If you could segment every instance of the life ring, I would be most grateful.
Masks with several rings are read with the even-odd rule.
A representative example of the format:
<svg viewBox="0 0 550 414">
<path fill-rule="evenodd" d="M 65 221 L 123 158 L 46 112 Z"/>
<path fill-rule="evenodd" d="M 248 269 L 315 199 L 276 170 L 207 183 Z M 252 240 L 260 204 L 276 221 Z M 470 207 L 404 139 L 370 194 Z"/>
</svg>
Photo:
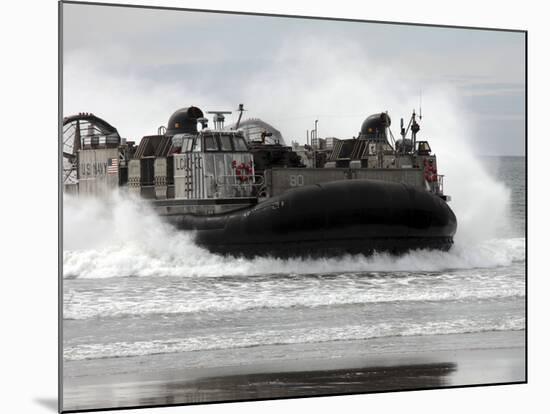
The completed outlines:
<svg viewBox="0 0 550 414">
<path fill-rule="evenodd" d="M 435 166 L 431 163 L 428 162 L 428 159 L 424 159 L 424 178 L 425 178 L 427 182 L 437 182 L 438 178 L 437 177 L 437 170 Z M 433 162 L 431 159 L 429 160 Z"/>
<path fill-rule="evenodd" d="M 234 160 L 233 159 L 232 166 L 235 170 L 235 174 L 240 182 L 248 182 L 251 177 L 251 174 L 252 168 L 250 164 L 241 163 L 239 164 Z"/>
</svg>

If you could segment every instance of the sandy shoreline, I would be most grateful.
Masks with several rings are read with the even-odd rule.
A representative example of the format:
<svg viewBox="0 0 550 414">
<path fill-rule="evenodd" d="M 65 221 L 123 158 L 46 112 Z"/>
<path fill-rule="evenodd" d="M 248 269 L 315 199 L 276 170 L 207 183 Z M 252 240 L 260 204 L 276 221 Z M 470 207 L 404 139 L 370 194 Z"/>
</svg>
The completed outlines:
<svg viewBox="0 0 550 414">
<path fill-rule="evenodd" d="M 415 389 L 479 384 L 525 382 L 525 364 L 524 331 L 510 331 L 408 338 L 405 351 L 399 339 L 388 345 L 385 352 L 375 346 L 373 341 L 357 341 L 351 344 L 336 343 L 316 344 L 326 358 L 287 346 L 280 346 L 284 358 L 269 361 L 241 360 L 224 367 L 189 367 L 182 356 L 184 368 L 175 363 L 171 369 L 154 364 L 158 368 L 121 374 L 107 375 L 98 368 L 85 375 L 64 378 L 64 410 L 75 410 L 106 407 L 125 407 L 273 398 Z M 103 360 L 103 365 L 122 362 Z M 176 355 L 171 355 L 172 360 L 181 359 Z"/>
</svg>

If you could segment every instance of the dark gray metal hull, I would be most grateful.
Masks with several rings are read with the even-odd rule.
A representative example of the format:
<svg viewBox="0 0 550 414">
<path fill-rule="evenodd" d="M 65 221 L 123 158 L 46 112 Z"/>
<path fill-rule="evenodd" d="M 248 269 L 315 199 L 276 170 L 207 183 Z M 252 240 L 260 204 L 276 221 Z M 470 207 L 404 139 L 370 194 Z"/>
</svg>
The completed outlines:
<svg viewBox="0 0 550 414">
<path fill-rule="evenodd" d="M 297 188 L 242 210 L 215 216 L 179 215 L 166 218 L 179 229 L 196 231 L 196 243 L 215 253 L 249 257 L 256 256 L 301 257 L 337 256 L 345 254 L 371 254 L 375 251 L 397 254 L 416 249 L 432 249 L 447 250 L 452 246 L 457 224 L 456 217 L 445 201 L 430 192 L 407 185 L 371 180 L 343 180 Z"/>
</svg>

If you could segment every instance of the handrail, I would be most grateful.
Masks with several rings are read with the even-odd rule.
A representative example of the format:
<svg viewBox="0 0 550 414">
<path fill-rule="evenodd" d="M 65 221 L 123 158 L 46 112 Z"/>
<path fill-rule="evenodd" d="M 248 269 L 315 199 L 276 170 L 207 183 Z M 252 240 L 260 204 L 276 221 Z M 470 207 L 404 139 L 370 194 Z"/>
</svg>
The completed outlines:
<svg viewBox="0 0 550 414">
<path fill-rule="evenodd" d="M 216 177 L 216 184 L 220 185 L 243 186 L 248 185 L 259 186 L 263 185 L 265 180 L 263 175 L 247 175 L 243 174 L 242 176 L 232 175 L 220 175 Z M 226 181 L 235 181 L 232 183 Z M 241 177 L 244 179 L 241 181 Z M 220 182 L 220 178 L 222 179 Z"/>
<path fill-rule="evenodd" d="M 437 179 L 438 180 L 429 183 L 430 189 L 430 191 L 438 195 L 440 195 L 444 194 L 444 175 L 438 174 L 436 175 Z"/>
</svg>

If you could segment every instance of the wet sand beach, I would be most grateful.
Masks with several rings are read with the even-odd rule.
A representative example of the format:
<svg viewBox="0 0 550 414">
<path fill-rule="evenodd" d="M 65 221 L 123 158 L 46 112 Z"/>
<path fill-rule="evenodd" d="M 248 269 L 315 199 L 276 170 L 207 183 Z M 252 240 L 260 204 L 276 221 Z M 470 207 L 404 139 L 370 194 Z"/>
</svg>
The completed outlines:
<svg viewBox="0 0 550 414">
<path fill-rule="evenodd" d="M 232 364 L 222 367 L 193 366 L 189 361 L 209 357 L 195 353 L 149 356 L 147 360 L 136 358 L 108 358 L 90 363 L 81 361 L 65 364 L 69 375 L 64 378 L 64 411 L 109 407 L 124 407 L 230 401 L 372 392 L 391 390 L 408 390 L 467 385 L 516 382 L 525 382 L 525 331 L 489 332 L 470 334 L 423 336 L 385 340 L 387 347 L 379 348 L 375 340 L 332 342 L 299 346 L 273 345 L 280 353 L 280 357 L 261 361 L 262 350 L 251 348 L 244 350 L 241 358 L 234 358 Z"/>
</svg>

